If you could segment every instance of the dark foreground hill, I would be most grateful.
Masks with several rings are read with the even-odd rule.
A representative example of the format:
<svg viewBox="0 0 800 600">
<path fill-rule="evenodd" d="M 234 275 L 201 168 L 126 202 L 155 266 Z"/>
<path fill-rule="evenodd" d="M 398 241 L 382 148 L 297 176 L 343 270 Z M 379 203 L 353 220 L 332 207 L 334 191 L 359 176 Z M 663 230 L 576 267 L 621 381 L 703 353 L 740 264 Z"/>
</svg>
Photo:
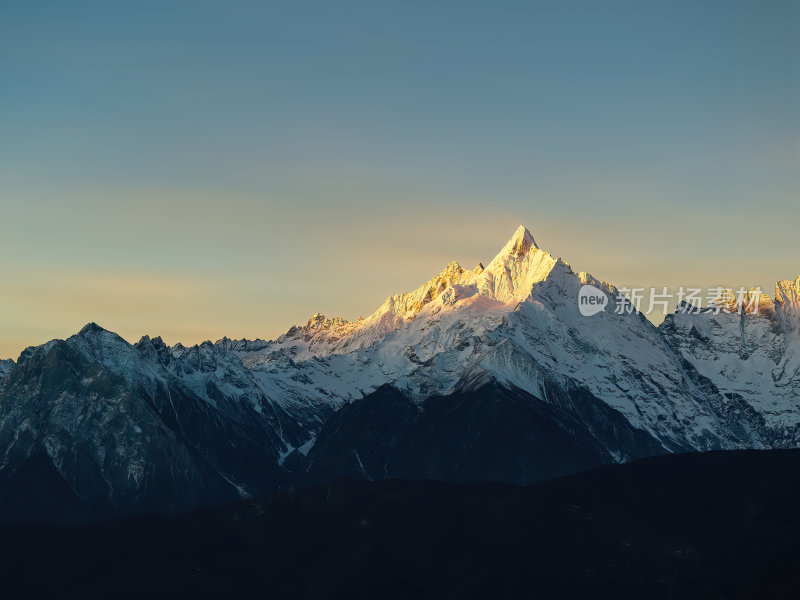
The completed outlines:
<svg viewBox="0 0 800 600">
<path fill-rule="evenodd" d="M 601 469 L 528 487 L 440 483 L 428 481 L 337 482 L 323 487 L 297 490 L 220 509 L 209 509 L 174 517 L 141 517 L 83 525 L 7 525 L 0 527 L 0 579 L 3 597 L 324 598 L 624 598 L 795 598 L 800 587 L 800 451 L 741 451 L 666 456 Z"/>
</svg>

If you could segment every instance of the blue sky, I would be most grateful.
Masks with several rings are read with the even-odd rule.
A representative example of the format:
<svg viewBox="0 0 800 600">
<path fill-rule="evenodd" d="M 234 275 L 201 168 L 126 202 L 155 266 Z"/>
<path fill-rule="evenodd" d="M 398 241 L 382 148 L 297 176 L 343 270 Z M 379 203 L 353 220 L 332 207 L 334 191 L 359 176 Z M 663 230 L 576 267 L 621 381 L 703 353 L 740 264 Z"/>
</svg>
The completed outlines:
<svg viewBox="0 0 800 600">
<path fill-rule="evenodd" d="M 13 356 L 27 345 L 70 334 L 91 319 L 134 340 L 144 333 L 190 343 L 222 336 L 273 337 L 318 311 L 353 318 L 371 312 L 387 295 L 415 287 L 455 258 L 467 266 L 490 259 L 521 222 L 531 229 L 540 245 L 571 264 L 618 285 L 759 285 L 766 288 L 800 273 L 797 231 L 800 215 L 800 8 L 798 2 L 197 2 L 11 2 L 0 6 L 0 353 Z"/>
</svg>

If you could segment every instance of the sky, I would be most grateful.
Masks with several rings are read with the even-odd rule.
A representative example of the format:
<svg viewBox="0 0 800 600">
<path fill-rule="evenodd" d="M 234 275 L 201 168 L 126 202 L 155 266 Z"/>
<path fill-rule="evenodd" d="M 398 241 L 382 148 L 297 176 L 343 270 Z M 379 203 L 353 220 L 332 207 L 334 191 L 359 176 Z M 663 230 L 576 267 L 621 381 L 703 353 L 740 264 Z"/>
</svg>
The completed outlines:
<svg viewBox="0 0 800 600">
<path fill-rule="evenodd" d="M 771 293 L 775 281 L 800 275 L 800 3 L 793 1 L 669 1 L 435 2 L 250 2 L 230 1 L 53 2 L 8 0 L 0 4 L 0 357 L 16 358 L 24 347 L 71 335 L 92 320 L 134 342 L 145 334 L 187 344 L 223 337 L 273 338 L 317 312 L 353 319 L 373 312 L 388 295 L 413 289 L 455 259 L 467 268 L 490 260 L 521 223 L 530 228 L 539 246 L 582 270 L 620 286 L 760 286 Z"/>
</svg>

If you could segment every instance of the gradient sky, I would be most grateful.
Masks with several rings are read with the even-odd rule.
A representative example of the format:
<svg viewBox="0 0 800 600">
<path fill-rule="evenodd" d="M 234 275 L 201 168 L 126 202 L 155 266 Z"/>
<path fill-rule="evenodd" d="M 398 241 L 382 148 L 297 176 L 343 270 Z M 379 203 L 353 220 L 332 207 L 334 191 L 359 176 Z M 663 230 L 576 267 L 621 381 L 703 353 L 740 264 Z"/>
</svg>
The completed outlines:
<svg viewBox="0 0 800 600">
<path fill-rule="evenodd" d="M 16 357 L 24 347 L 71 334 L 93 320 L 133 341 L 145 333 L 188 344 L 221 337 L 273 338 L 316 312 L 353 318 L 370 313 L 390 294 L 414 288 L 455 258 L 468 267 L 490 260 L 521 222 L 531 229 L 540 247 L 618 286 L 759 285 L 771 292 L 775 281 L 800 275 L 800 2 L 762 1 L 344 2 L 49 2 L 9 0 L 0 4 L 0 357 Z"/>
</svg>

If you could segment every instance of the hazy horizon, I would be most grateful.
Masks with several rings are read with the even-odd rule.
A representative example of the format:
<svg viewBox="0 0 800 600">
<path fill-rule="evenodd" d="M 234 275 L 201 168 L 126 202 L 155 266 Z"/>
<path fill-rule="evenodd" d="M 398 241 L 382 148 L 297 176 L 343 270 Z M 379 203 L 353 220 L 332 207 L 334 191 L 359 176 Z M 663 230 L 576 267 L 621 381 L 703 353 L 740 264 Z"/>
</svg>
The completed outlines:
<svg viewBox="0 0 800 600">
<path fill-rule="evenodd" d="M 107 326 L 102 322 L 92 319 L 74 328 L 62 337 L 67 337 L 78 332 L 85 325 L 93 322 L 106 329 L 113 331 L 131 343 L 138 341 L 144 335 L 161 337 L 171 346 L 180 343 L 189 346 L 207 341 L 216 341 L 225 337 L 232 339 L 254 339 L 259 338 L 271 340 L 286 332 L 291 326 L 305 324 L 306 319 L 278 326 L 278 332 L 263 335 L 253 334 L 231 335 L 227 333 L 201 338 L 195 338 L 188 340 L 163 335 L 155 331 L 143 331 L 138 333 L 130 327 L 122 331 Z M 360 317 L 365 317 L 375 311 L 384 300 L 393 294 L 413 291 L 419 285 L 427 281 L 441 271 L 440 269 L 420 279 L 418 283 L 407 289 L 394 291 L 386 294 L 384 298 L 377 302 L 368 311 L 363 311 L 357 315 L 325 312 L 321 310 L 316 312 L 321 313 L 328 317 L 341 317 L 353 321 Z M 657 308 L 652 312 L 648 314 L 650 288 L 656 288 L 658 294 L 664 286 L 663 284 L 654 284 L 650 286 L 641 286 L 636 283 L 630 283 L 629 287 L 644 287 L 642 305 L 642 310 L 650 321 L 657 325 L 663 320 L 664 313 Z M 724 286 L 735 290 L 741 287 L 760 287 L 763 292 L 774 299 L 774 285 L 748 285 L 741 283 L 736 286 Z M 454 258 L 464 269 L 473 268 L 479 264 L 488 265 L 494 254 L 483 259 L 467 263 Z M 669 302 L 669 312 L 674 309 L 676 302 L 674 295 L 678 286 L 668 286 L 668 292 L 673 295 Z M 681 284 L 686 286 L 693 285 L 703 288 L 703 292 L 717 286 L 694 282 Z M 14 356 L 5 357 L 0 354 L 0 358 L 15 358 L 25 347 L 38 344 L 28 344 L 19 349 Z M 117 281 L 112 283 L 114 287 L 130 285 L 130 282 Z M 570 264 L 576 272 L 582 270 L 578 265 Z M 320 304 L 325 304 L 325 297 L 320 298 Z M 537 245 L 543 249 L 548 250 L 540 244 L 537 238 Z M 306 317 L 312 317 L 314 313 L 309 313 Z M 563 259 L 569 263 L 565 257 L 556 256 Z M 612 280 L 607 282 L 617 285 Z M 705 294 L 701 300 L 706 301 Z M 446 263 L 440 265 L 443 269 Z M 55 338 L 49 338 L 41 343 Z M 500 250 L 502 243 L 496 250 Z M 160 285 L 167 285 L 165 281 Z M 209 331 L 215 329 L 210 326 Z M 794 277 L 784 279 L 794 279 Z"/>
</svg>

